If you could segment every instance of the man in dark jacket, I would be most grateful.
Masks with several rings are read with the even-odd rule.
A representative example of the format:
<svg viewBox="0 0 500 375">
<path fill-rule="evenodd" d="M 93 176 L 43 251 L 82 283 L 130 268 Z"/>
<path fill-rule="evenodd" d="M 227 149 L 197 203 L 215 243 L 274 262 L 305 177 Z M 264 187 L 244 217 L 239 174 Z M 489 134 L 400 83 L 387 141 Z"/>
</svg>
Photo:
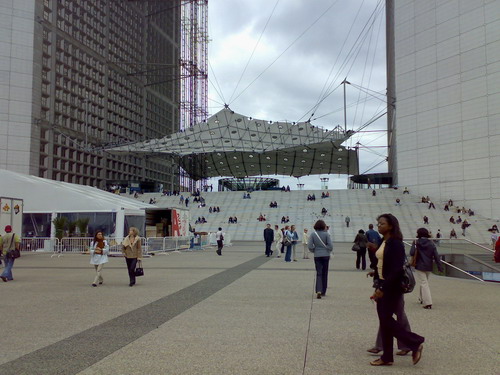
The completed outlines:
<svg viewBox="0 0 500 375">
<path fill-rule="evenodd" d="M 382 241 L 382 240 L 378 232 L 373 229 L 374 228 L 373 224 L 369 224 L 369 229 L 365 234 L 369 242 L 368 246 L 367 244 L 369 258 L 370 260 L 370 269 L 374 269 L 377 259 L 375 255 L 375 253 Z"/>
<path fill-rule="evenodd" d="M 274 232 L 270 224 L 267 224 L 266 228 L 263 233 L 264 239 L 266 246 L 265 253 L 267 257 L 268 257 L 273 254 L 273 251 L 271 250 L 271 246 L 274 240 Z"/>
</svg>

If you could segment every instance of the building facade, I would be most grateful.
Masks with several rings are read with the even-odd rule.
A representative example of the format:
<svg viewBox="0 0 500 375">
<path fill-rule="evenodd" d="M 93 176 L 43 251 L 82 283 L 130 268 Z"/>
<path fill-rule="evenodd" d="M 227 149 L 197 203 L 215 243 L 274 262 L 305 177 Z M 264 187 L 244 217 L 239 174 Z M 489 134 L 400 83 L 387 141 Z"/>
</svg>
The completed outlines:
<svg viewBox="0 0 500 375">
<path fill-rule="evenodd" d="M 394 6 L 396 121 L 395 129 L 396 166 L 395 181 L 400 187 L 407 186 L 416 194 L 428 195 L 435 200 L 446 201 L 451 198 L 455 203 L 492 218 L 500 218 L 500 92 L 500 2 L 495 0 L 396 0 Z"/>
<path fill-rule="evenodd" d="M 179 131 L 180 69 L 181 15 L 180 0 L 169 1 L 167 6 L 164 1 L 66 0 L 4 0 L 0 5 L 0 168 L 56 180 L 104 188 L 108 185 L 117 183 L 130 184 L 134 182 L 156 188 L 161 184 L 167 189 L 179 189 L 179 170 L 168 158 L 158 159 L 127 155 L 116 156 L 102 150 L 111 144 L 121 144 L 160 137 Z"/>
</svg>

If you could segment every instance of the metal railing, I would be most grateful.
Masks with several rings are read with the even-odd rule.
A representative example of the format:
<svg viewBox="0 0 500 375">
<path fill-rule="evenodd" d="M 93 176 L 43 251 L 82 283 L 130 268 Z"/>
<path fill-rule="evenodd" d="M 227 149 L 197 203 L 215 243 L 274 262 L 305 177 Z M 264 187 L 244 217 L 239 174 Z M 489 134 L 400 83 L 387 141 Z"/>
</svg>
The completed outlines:
<svg viewBox="0 0 500 375">
<path fill-rule="evenodd" d="M 442 241 L 452 243 L 452 241 L 460 242 L 465 241 L 478 247 L 487 250 L 491 252 L 492 250 L 488 249 L 488 248 L 467 239 L 454 239 L 432 238 L 428 239 L 434 241 L 438 246 Z M 485 282 L 484 280 L 448 262 L 443 259 L 444 257 L 440 255 L 440 261 L 444 264 L 476 280 L 483 282 Z M 404 238 L 403 243 L 411 248 L 412 244 L 406 241 L 412 241 L 412 242 L 418 238 Z M 464 249 L 459 249 L 462 251 Z"/>
<path fill-rule="evenodd" d="M 493 253 L 495 252 L 494 250 L 480 244 L 472 241 L 468 239 L 464 238 L 463 240 L 465 240 L 465 241 L 478 247 L 486 250 Z"/>
<path fill-rule="evenodd" d="M 52 252 L 54 256 L 60 256 L 65 253 L 83 253 L 88 252 L 91 243 L 93 239 L 92 237 L 65 237 L 61 239 L 44 237 L 25 237 L 21 239 L 21 251 Z M 142 250 L 145 255 L 157 253 L 184 250 L 190 249 L 190 237 L 171 237 L 147 238 L 141 237 Z M 122 248 L 121 242 L 124 240 L 120 238 L 108 238 L 107 240 L 110 247 L 110 254 L 121 254 Z M 201 236 L 198 248 L 203 249 L 208 243 L 206 236 Z"/>
<path fill-rule="evenodd" d="M 442 259 L 441 258 L 441 262 L 446 265 L 466 275 L 482 282 L 486 282 L 484 280 L 474 275 L 473 275 L 466 271 L 449 263 Z"/>
</svg>

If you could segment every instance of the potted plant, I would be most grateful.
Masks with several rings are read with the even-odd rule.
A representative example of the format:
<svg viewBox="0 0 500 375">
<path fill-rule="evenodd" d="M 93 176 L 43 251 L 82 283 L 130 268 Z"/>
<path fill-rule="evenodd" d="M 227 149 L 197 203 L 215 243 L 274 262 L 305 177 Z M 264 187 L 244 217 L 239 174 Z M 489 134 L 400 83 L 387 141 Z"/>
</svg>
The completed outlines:
<svg viewBox="0 0 500 375">
<path fill-rule="evenodd" d="M 90 220 L 90 218 L 86 217 L 88 218 L 81 218 L 76 221 L 76 225 L 78 228 L 80 232 L 80 236 L 82 237 L 86 237 L 87 236 L 87 232 L 88 224 Z"/>
<path fill-rule="evenodd" d="M 75 234 L 77 226 L 77 221 L 71 221 L 67 223 L 68 229 L 68 233 L 69 237 L 71 237 L 75 236 Z"/>
<path fill-rule="evenodd" d="M 58 217 L 57 217 L 52 221 L 55 227 L 55 236 L 60 242 L 64 235 L 64 232 L 67 226 L 67 218 L 65 217 L 60 216 Z"/>
</svg>

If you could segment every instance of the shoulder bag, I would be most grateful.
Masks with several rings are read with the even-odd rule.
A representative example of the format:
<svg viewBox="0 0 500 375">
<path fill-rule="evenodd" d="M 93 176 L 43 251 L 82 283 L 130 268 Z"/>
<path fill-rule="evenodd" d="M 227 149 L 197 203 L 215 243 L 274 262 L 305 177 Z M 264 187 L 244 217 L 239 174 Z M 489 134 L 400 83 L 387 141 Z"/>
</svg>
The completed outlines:
<svg viewBox="0 0 500 375">
<path fill-rule="evenodd" d="M 415 267 L 416 267 L 417 258 L 418 254 L 418 249 L 416 241 L 415 244 L 415 250 L 414 254 L 411 259 L 410 266 Z"/>
<path fill-rule="evenodd" d="M 14 249 L 7 252 L 7 257 L 9 257 L 15 259 L 19 258 L 21 255 L 19 250 L 15 248 Z M 12 244 L 15 239 L 15 233 L 13 233 L 8 249 L 12 246 Z"/>
<path fill-rule="evenodd" d="M 352 246 L 352 249 L 351 250 L 356 252 L 360 250 L 361 249 L 359 245 L 356 243 Z"/>
<path fill-rule="evenodd" d="M 289 237 L 287 233 L 285 232 L 282 242 L 284 246 L 288 246 L 292 245 L 292 242 Z"/>
<path fill-rule="evenodd" d="M 137 263 L 135 271 L 135 276 L 137 277 L 144 276 L 144 271 L 142 266 L 142 262 L 140 259 Z"/>
<path fill-rule="evenodd" d="M 320 237 L 316 231 L 314 231 L 314 232 L 321 243 L 326 249 L 327 247 Z"/>
<path fill-rule="evenodd" d="M 408 261 L 408 260 L 405 254 L 405 262 L 403 266 L 403 275 L 401 281 L 401 289 L 403 293 L 411 293 L 415 287 L 416 283 L 411 266 Z"/>
</svg>

